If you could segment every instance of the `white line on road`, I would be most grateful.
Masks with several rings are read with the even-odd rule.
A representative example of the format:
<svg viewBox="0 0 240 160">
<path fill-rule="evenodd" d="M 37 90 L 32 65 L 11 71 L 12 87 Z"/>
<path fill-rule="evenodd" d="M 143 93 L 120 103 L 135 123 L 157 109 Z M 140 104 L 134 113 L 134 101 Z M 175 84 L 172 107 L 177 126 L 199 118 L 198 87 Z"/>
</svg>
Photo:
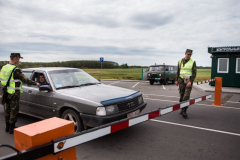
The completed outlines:
<svg viewBox="0 0 240 160">
<path fill-rule="evenodd" d="M 157 99 L 147 98 L 143 98 L 146 99 L 159 101 L 165 101 L 174 102 L 178 102 L 180 101 L 175 101 L 167 100 Z"/>
<path fill-rule="evenodd" d="M 115 84 L 121 82 L 119 81 L 111 83 L 109 85 Z"/>
<path fill-rule="evenodd" d="M 165 85 L 162 85 L 163 89 L 167 89 L 163 86 Z"/>
<path fill-rule="evenodd" d="M 211 129 L 199 127 L 187 125 L 176 123 L 169 122 L 165 121 L 155 120 L 156 119 L 151 119 L 151 121 L 155 121 L 156 122 L 169 124 L 181 126 L 192 128 L 203 130 L 205 130 L 215 132 L 227 134 L 231 135 L 240 136 L 240 134 L 236 133 L 229 132 L 218 130 Z"/>
<path fill-rule="evenodd" d="M 235 103 L 239 104 L 240 102 L 227 101 L 224 103 Z M 211 100 L 207 99 L 210 101 L 214 101 L 215 100 Z"/>
<path fill-rule="evenodd" d="M 149 94 L 142 94 L 145 95 L 150 95 L 155 96 L 168 97 L 179 98 L 179 96 L 169 96 L 163 95 Z M 239 104 L 240 102 L 227 101 L 226 103 L 234 103 Z M 215 101 L 210 99 L 209 99 L 206 101 Z"/>
<path fill-rule="evenodd" d="M 161 95 L 149 94 L 142 94 L 145 95 L 150 95 L 157 96 L 170 97 L 179 98 L 179 96 L 171 96 Z"/>
<path fill-rule="evenodd" d="M 133 88 L 139 84 L 139 82 L 135 84 L 132 88 Z"/>
<path fill-rule="evenodd" d="M 223 106 L 216 106 L 204 104 L 200 104 L 196 103 L 198 105 L 210 106 L 214 107 L 223 108 L 227 108 L 240 110 L 240 108 L 233 107 Z"/>
<path fill-rule="evenodd" d="M 205 104 L 194 103 L 197 105 L 209 106 L 213 107 L 222 108 L 235 109 L 240 110 L 240 108 L 233 107 L 223 106 L 218 107 L 220 106 L 216 106 Z M 178 101 L 165 100 L 159 99 L 145 98 L 143 99 L 146 99 L 158 101 L 162 101 L 175 102 L 180 102 Z"/>
</svg>

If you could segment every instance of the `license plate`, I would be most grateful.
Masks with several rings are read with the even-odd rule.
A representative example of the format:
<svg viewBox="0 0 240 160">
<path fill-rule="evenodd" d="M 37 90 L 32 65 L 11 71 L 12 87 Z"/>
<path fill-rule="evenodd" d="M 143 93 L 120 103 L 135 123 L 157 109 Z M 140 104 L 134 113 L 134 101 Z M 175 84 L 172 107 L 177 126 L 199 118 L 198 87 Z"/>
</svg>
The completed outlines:
<svg viewBox="0 0 240 160">
<path fill-rule="evenodd" d="M 136 116 L 140 114 L 140 110 L 139 109 L 131 113 L 127 114 L 127 118 L 130 118 Z"/>
</svg>

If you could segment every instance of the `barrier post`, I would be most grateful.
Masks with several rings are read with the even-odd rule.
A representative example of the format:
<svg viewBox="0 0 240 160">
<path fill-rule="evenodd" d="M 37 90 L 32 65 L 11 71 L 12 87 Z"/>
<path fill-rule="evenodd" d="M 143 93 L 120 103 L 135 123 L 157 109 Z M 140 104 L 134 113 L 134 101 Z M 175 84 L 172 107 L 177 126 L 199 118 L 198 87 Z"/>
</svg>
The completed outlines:
<svg viewBox="0 0 240 160">
<path fill-rule="evenodd" d="M 71 135 L 75 133 L 74 129 L 74 125 L 73 122 L 62 119 L 56 117 L 52 117 L 54 118 L 51 118 L 34 123 L 20 127 L 16 128 L 14 131 L 15 148 L 19 150 L 20 151 L 33 148 L 36 147 L 46 144 L 57 138 L 60 138 Z M 54 155 L 52 154 L 36 159 L 39 160 L 75 160 L 77 159 L 76 154 L 76 148 L 74 147 Z M 63 142 L 62 146 L 63 148 L 64 144 Z"/>
<path fill-rule="evenodd" d="M 217 106 L 223 106 L 223 104 L 221 104 L 221 99 L 222 95 L 221 97 L 222 93 L 222 77 L 216 77 L 215 80 L 215 91 L 214 104 L 212 105 Z"/>
</svg>

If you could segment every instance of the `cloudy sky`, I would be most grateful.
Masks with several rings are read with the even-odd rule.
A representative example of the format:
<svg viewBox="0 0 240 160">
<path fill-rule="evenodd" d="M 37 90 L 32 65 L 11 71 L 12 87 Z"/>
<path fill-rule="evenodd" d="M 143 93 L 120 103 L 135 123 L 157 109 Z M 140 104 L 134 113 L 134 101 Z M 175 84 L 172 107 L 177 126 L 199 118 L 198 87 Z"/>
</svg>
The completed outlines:
<svg viewBox="0 0 240 160">
<path fill-rule="evenodd" d="M 208 46 L 240 46 L 240 0 L 142 0 L 36 0 L 0 0 L 0 61 L 9 59 L 10 52 L 20 52 L 24 58 L 22 62 L 45 62 L 75 60 L 97 60 L 101 57 L 108 61 L 113 61 L 122 64 L 148 66 L 154 64 L 177 64 L 177 61 L 184 56 L 184 53 L 187 48 L 193 49 L 193 54 L 192 58 L 196 61 L 198 66 L 211 66 L 210 54 L 206 52 Z"/>
</svg>

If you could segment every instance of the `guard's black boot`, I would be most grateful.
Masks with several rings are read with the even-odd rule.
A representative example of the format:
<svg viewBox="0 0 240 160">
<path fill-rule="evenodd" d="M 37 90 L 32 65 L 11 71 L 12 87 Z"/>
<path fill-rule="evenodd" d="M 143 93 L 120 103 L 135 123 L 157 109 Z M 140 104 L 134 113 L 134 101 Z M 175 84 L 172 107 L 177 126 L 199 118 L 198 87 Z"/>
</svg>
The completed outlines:
<svg viewBox="0 0 240 160">
<path fill-rule="evenodd" d="M 9 133 L 12 134 L 13 134 L 14 128 L 16 128 L 15 125 L 15 123 L 10 123 L 9 129 Z"/>
<path fill-rule="evenodd" d="M 9 128 L 10 126 L 9 122 L 6 122 L 6 125 L 5 132 L 9 132 Z"/>
<path fill-rule="evenodd" d="M 183 118 L 187 118 L 188 117 L 186 112 L 187 110 L 187 108 L 183 108 L 183 113 L 182 114 Z"/>
</svg>

